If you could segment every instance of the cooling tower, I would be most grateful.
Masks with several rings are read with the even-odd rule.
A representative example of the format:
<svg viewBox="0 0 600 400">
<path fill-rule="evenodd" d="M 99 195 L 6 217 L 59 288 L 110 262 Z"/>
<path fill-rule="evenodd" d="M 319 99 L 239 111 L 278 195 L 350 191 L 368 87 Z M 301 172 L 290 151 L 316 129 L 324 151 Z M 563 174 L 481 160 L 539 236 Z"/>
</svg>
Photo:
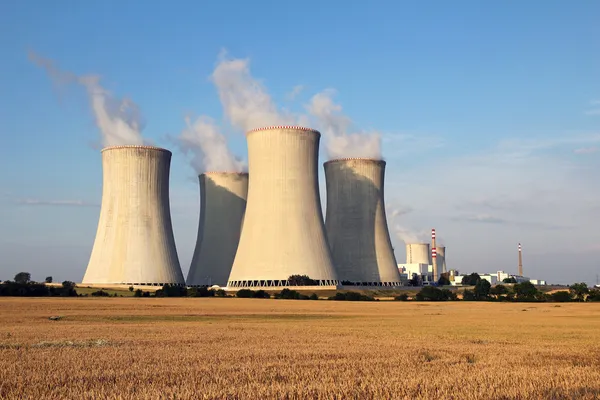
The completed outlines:
<svg viewBox="0 0 600 400">
<path fill-rule="evenodd" d="M 228 287 L 269 286 L 285 286 L 290 275 L 307 275 L 321 285 L 334 285 L 338 283 L 325 233 L 318 184 L 318 153 L 320 133 L 311 129 L 285 126 L 262 128 L 247 133 L 249 173 L 251 177 L 248 188 L 247 206 L 239 244 L 228 283 Z"/>
<path fill-rule="evenodd" d="M 171 152 L 164 149 L 147 146 L 119 146 L 102 149 L 103 181 L 102 201 L 97 233 L 83 283 L 92 284 L 160 285 L 167 284 L 183 284 L 184 280 L 178 259 L 173 235 L 169 202 L 169 179 Z"/>
<path fill-rule="evenodd" d="M 385 161 L 371 159 L 350 158 L 327 161 L 324 165 L 327 193 L 326 226 L 327 236 L 338 278 L 342 281 L 348 281 L 365 285 L 382 285 L 387 286 L 400 284 L 400 277 L 389 234 L 385 212 L 384 189 Z"/>
<path fill-rule="evenodd" d="M 437 246 L 437 260 L 438 272 L 439 274 L 443 273 L 447 273 L 446 260 L 445 255 L 446 247 L 444 246 Z"/>
<path fill-rule="evenodd" d="M 406 264 L 423 264 L 432 265 L 431 260 L 430 243 L 411 243 L 406 245 Z"/>
<path fill-rule="evenodd" d="M 187 284 L 191 286 L 210 286 L 216 284 L 220 286 L 226 285 L 236 253 L 243 221 L 248 187 L 248 173 L 209 172 L 199 175 L 201 201 L 199 226 L 196 246 L 187 279 Z"/>
</svg>

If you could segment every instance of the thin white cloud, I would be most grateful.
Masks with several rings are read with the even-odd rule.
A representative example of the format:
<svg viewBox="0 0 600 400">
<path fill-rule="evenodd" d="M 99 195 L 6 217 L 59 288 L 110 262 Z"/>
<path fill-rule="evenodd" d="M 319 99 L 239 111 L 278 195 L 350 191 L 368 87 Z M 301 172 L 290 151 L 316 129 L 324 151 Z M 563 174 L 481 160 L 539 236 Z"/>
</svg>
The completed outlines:
<svg viewBox="0 0 600 400">
<path fill-rule="evenodd" d="M 100 205 L 95 203 L 91 203 L 81 200 L 50 200 L 34 199 L 30 198 L 28 199 L 23 199 L 17 200 L 17 203 L 21 205 L 32 206 L 60 206 L 83 207 L 97 207 Z"/>
<path fill-rule="evenodd" d="M 596 115 L 600 115 L 600 100 L 591 100 L 589 104 L 590 108 L 584 112 L 586 115 L 590 115 L 592 116 Z"/>
<path fill-rule="evenodd" d="M 297 85 L 292 88 L 292 90 L 286 95 L 286 99 L 290 101 L 291 101 L 295 100 L 298 95 L 305 89 L 304 85 Z"/>
<path fill-rule="evenodd" d="M 575 154 L 590 154 L 597 153 L 600 149 L 600 148 L 593 146 L 591 147 L 584 147 L 576 149 L 574 151 Z"/>
</svg>

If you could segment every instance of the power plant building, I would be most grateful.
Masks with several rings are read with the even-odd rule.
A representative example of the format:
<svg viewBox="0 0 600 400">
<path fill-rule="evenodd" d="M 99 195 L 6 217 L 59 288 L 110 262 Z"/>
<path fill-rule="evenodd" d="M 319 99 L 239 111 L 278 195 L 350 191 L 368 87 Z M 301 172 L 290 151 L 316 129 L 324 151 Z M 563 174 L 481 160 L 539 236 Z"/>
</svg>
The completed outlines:
<svg viewBox="0 0 600 400">
<path fill-rule="evenodd" d="M 384 189 L 385 161 L 373 159 L 355 158 L 348 158 L 328 161 L 324 165 L 327 191 L 326 226 L 327 236 L 338 278 L 343 282 L 348 281 L 354 284 L 384 286 L 400 286 L 401 282 L 387 224 L 384 199 Z"/>
<path fill-rule="evenodd" d="M 228 287 L 287 286 L 290 275 L 307 275 L 321 285 L 337 285 L 338 281 L 326 236 L 319 195 L 318 178 L 318 157 L 320 132 L 308 128 L 281 126 L 256 129 L 247 133 L 249 180 L 246 211 L 238 247 L 228 282 Z"/>
<path fill-rule="evenodd" d="M 165 149 L 148 146 L 116 146 L 102 149 L 103 187 L 100 215 L 96 236 L 88 266 L 82 282 L 86 284 L 145 285 L 185 284 L 177 255 L 172 228 L 169 200 L 169 182 L 170 164 L 172 153 Z"/>
<path fill-rule="evenodd" d="M 246 206 L 246 200 L 248 188 L 248 174 L 232 172 L 207 172 L 199 176 L 200 190 L 200 214 L 197 241 L 186 283 L 190 286 L 210 286 L 214 285 L 225 286 L 229 277 L 238 245 Z"/>
</svg>

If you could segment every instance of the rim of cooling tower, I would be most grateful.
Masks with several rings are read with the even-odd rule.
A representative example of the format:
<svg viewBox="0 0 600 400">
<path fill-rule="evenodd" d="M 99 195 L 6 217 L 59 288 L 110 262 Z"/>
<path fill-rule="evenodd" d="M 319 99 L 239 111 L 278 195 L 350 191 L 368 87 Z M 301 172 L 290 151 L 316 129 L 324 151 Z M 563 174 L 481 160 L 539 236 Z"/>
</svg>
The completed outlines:
<svg viewBox="0 0 600 400">
<path fill-rule="evenodd" d="M 283 125 L 281 126 L 270 126 L 253 129 L 246 132 L 246 136 L 247 135 L 251 133 L 269 130 L 284 129 L 286 129 L 300 131 L 307 133 L 314 133 L 318 135 L 320 135 L 319 131 L 315 129 L 306 127 L 289 125 Z"/>
<path fill-rule="evenodd" d="M 331 163 L 356 160 L 354 161 L 365 161 L 372 162 L 385 165 L 387 161 L 380 159 L 376 158 L 362 157 L 349 157 L 345 158 L 338 158 L 329 160 L 323 163 L 323 165 L 326 165 Z"/>
<path fill-rule="evenodd" d="M 226 171 L 207 171 L 198 175 L 198 176 L 207 175 L 249 175 L 249 173 L 247 172 Z"/>
<path fill-rule="evenodd" d="M 172 153 L 171 151 L 164 148 L 154 146 L 138 145 L 120 145 L 118 146 L 109 146 L 102 149 L 101 152 L 104 152 L 109 150 L 124 149 L 129 149 L 127 148 L 134 149 L 143 149 L 160 151 L 169 153 L 173 154 Z"/>
</svg>

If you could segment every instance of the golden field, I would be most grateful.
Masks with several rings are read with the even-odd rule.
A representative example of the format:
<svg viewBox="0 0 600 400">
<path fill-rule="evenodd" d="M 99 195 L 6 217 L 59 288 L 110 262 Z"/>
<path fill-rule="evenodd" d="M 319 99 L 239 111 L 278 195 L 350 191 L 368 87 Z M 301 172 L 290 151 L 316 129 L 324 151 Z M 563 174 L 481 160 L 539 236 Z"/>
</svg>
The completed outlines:
<svg viewBox="0 0 600 400">
<path fill-rule="evenodd" d="M 0 399 L 159 399 L 436 399 L 600 399 L 600 304 L 518 304 L 450 302 L 446 303 L 297 301 L 221 298 L 110 298 L 48 299 L 2 298 L 0 302 Z M 57 322 L 47 318 L 56 315 L 64 317 Z"/>
</svg>

